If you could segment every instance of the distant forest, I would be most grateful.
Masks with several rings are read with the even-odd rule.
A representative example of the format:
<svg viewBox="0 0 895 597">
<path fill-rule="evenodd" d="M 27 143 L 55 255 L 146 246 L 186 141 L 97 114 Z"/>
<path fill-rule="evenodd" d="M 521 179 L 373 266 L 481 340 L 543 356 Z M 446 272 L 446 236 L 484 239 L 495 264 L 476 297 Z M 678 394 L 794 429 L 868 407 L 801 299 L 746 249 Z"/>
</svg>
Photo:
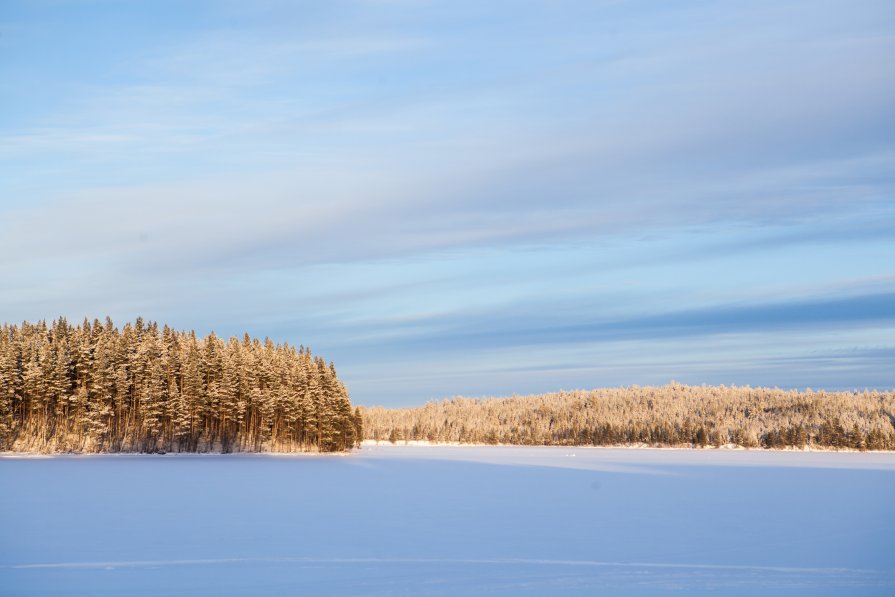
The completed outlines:
<svg viewBox="0 0 895 597">
<path fill-rule="evenodd" d="M 390 409 L 379 407 L 352 409 L 347 390 L 332 366 L 305 348 L 244 337 L 225 340 L 212 333 L 203 338 L 139 319 L 118 329 L 109 318 L 73 325 L 62 319 L 1 326 L 0 331 L 0 450 L 47 452 L 257 452 L 344 451 L 359 445 L 361 438 L 395 442 L 407 440 L 491 444 L 560 445 L 736 446 L 773 448 L 806 447 L 895 450 L 895 392 L 851 392 L 799 391 L 744 387 L 667 385 L 660 387 L 634 387 L 482 399 L 456 398 L 414 408 Z"/>
<path fill-rule="evenodd" d="M 436 442 L 537 445 L 571 445 L 594 446 L 631 445 L 704 447 L 729 445 L 770 448 L 807 447 L 870 450 L 895 450 L 895 392 L 855 392 L 791 391 L 764 388 L 688 386 L 674 383 L 660 387 L 636 387 L 565 392 L 544 395 L 481 399 L 458 398 L 427 404 L 419 408 L 386 409 L 381 407 L 360 408 L 364 418 L 365 438 L 383 441 L 424 440 Z"/>
<path fill-rule="evenodd" d="M 58 321 L 3 325 L 0 331 L 0 450 L 55 452 L 121 452 L 342 451 L 356 446 L 363 434 L 360 413 L 352 410 L 347 390 L 337 376 L 334 366 L 311 354 L 308 349 L 249 338 L 224 340 L 213 334 L 198 339 L 195 332 L 180 332 L 138 319 L 119 330 L 109 318 L 73 326 L 61 317 Z"/>
</svg>

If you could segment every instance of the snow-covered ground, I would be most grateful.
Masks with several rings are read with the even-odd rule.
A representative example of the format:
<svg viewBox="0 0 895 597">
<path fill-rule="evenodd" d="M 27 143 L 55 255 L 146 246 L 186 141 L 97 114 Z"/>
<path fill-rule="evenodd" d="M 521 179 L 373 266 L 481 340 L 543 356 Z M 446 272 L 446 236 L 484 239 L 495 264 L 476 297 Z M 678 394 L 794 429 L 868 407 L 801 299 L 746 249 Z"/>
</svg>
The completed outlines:
<svg viewBox="0 0 895 597">
<path fill-rule="evenodd" d="M 350 456 L 178 455 L 152 456 L 68 456 L 49 458 L 0 458 L 0 595 L 390 595 L 520 594 L 691 595 L 895 595 L 895 454 L 718 450 L 682 450 L 368 445 Z"/>
</svg>

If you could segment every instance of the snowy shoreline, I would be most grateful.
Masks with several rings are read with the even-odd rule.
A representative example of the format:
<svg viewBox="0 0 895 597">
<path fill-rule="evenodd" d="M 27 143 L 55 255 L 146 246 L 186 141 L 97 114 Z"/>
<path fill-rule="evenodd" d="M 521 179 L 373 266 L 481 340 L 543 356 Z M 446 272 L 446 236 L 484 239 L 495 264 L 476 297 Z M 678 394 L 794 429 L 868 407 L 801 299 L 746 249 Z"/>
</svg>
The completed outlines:
<svg viewBox="0 0 895 597">
<path fill-rule="evenodd" d="M 556 450 L 619 451 L 690 452 L 695 454 L 702 453 L 734 453 L 738 452 L 760 454 L 780 453 L 785 454 L 824 454 L 895 454 L 895 450 L 856 450 L 852 448 L 827 448 L 817 447 L 793 448 L 748 448 L 731 444 L 720 446 L 707 446 L 699 448 L 690 446 L 654 446 L 647 444 L 619 444 L 602 446 L 570 445 L 566 446 L 558 445 L 549 446 L 541 445 L 507 444 L 479 444 L 452 442 L 432 442 L 424 440 L 414 440 L 391 442 L 384 440 L 364 440 L 360 447 L 344 452 L 154 452 L 22 452 L 10 451 L 0 452 L 0 459 L 18 460 L 56 458 L 123 457 L 175 458 L 223 456 L 237 458 L 265 457 L 286 458 L 348 458 L 367 448 L 425 448 L 434 450 L 450 448 L 458 448 L 470 450 L 484 448 L 502 449 L 511 448 L 523 448 L 533 450 Z"/>
<path fill-rule="evenodd" d="M 592 450 L 675 451 L 700 453 L 737 452 L 768 453 L 844 453 L 867 454 L 895 454 L 895 450 L 862 450 L 846 447 L 841 448 L 817 446 L 771 448 L 758 446 L 750 447 L 734 444 L 695 446 L 667 446 L 638 443 L 596 445 L 576 444 L 520 444 L 498 443 L 443 442 L 423 440 L 400 440 L 394 441 L 365 439 L 358 447 L 343 451 L 324 452 L 310 451 L 279 452 L 275 451 L 189 452 L 136 452 L 132 451 L 110 452 L 66 452 L 18 451 L 14 450 L 0 451 L 0 459 L 12 459 L 101 456 L 143 456 L 152 457 L 221 456 L 240 457 L 265 456 L 288 457 L 347 457 L 365 448 L 380 447 L 408 448 L 412 447 L 433 448 L 495 448 L 560 449 Z"/>
<path fill-rule="evenodd" d="M 447 442 L 432 442 L 424 440 L 403 440 L 392 443 L 386 440 L 364 440 L 360 447 L 344 452 L 176 452 L 158 453 L 136 452 L 44 452 L 6 451 L 0 452 L 0 459 L 31 459 L 109 457 L 149 457 L 153 458 L 218 457 L 243 458 L 262 457 L 291 458 L 349 458 L 370 448 L 383 448 L 399 450 L 413 448 L 422 448 L 434 450 L 459 448 L 464 450 L 483 449 L 521 449 L 550 451 L 563 450 L 606 451 L 703 453 L 804 454 L 810 453 L 895 455 L 895 450 L 858 450 L 850 448 L 807 447 L 769 448 L 755 447 L 749 448 L 732 444 L 700 447 L 684 446 L 655 446 L 647 444 L 587 445 L 546 445 L 490 444 Z"/>
<path fill-rule="evenodd" d="M 396 442 L 391 442 L 387 440 L 363 440 L 361 447 L 378 447 L 382 446 L 407 447 L 428 447 L 432 448 L 447 447 L 472 448 L 554 448 L 600 450 L 646 450 L 669 451 L 714 452 L 736 451 L 764 453 L 776 452 L 789 453 L 811 453 L 815 452 L 881 454 L 895 454 L 894 450 L 859 450 L 851 448 L 837 448 L 809 446 L 802 448 L 791 447 L 781 448 L 747 447 L 734 444 L 727 444 L 720 446 L 708 445 L 704 447 L 684 446 L 657 446 L 643 443 L 635 444 L 589 445 L 544 445 L 468 443 L 452 442 L 433 442 L 426 440 L 400 440 Z"/>
<path fill-rule="evenodd" d="M 349 457 L 355 450 L 344 452 L 232 452 L 228 453 L 218 452 L 173 452 L 159 453 L 137 452 L 24 452 L 7 451 L 0 452 L 0 459 L 38 459 L 61 458 L 112 457 L 150 457 L 154 458 L 185 457 L 232 457 L 236 458 L 267 457 L 328 458 L 335 457 L 342 458 Z"/>
</svg>

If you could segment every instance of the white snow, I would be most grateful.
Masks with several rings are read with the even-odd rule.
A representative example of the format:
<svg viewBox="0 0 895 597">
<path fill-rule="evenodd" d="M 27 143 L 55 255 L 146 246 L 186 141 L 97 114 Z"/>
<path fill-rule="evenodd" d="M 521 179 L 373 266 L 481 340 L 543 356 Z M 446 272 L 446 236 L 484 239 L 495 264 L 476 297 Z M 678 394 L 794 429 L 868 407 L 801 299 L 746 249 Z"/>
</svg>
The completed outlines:
<svg viewBox="0 0 895 597">
<path fill-rule="evenodd" d="M 0 595 L 282 595 L 286 594 L 513 595 L 597 594 L 618 595 L 895 595 L 895 454 L 829 452 L 441 446 L 369 445 L 349 456 L 189 455 L 142 456 L 132 455 L 0 459 Z"/>
</svg>

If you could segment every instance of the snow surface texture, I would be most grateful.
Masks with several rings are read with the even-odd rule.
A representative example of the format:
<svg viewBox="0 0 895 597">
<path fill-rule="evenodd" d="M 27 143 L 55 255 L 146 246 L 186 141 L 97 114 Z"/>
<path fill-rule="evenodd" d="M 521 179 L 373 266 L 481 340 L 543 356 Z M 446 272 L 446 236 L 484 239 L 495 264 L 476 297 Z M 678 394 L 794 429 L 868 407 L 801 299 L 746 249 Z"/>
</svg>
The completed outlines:
<svg viewBox="0 0 895 597">
<path fill-rule="evenodd" d="M 0 595 L 456 595 L 578 594 L 633 595 L 895 595 L 895 454 L 577 448 L 369 446 L 349 456 L 195 455 L 131 455 L 0 458 Z"/>
</svg>

